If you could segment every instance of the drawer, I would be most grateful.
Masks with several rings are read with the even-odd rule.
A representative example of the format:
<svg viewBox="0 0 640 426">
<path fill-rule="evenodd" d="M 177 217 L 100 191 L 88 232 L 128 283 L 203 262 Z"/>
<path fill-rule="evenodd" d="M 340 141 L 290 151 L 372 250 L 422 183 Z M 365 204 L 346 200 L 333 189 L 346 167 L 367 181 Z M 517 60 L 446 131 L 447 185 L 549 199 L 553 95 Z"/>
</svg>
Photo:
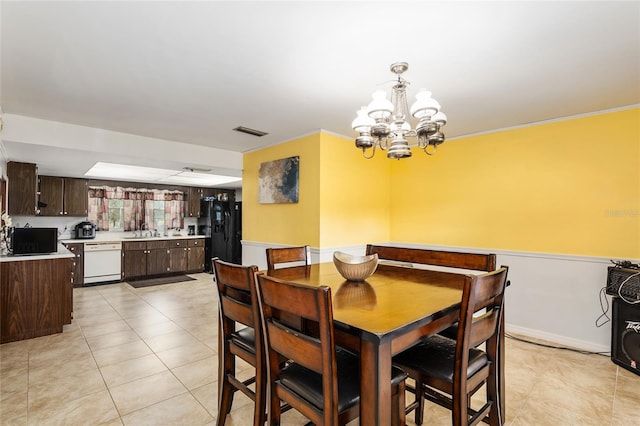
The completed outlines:
<svg viewBox="0 0 640 426">
<path fill-rule="evenodd" d="M 123 251 L 140 250 L 145 250 L 147 247 L 147 243 L 144 241 L 132 241 L 128 242 L 124 242 L 122 245 Z"/>
<path fill-rule="evenodd" d="M 188 247 L 204 247 L 204 239 L 189 239 L 188 242 Z"/>
<path fill-rule="evenodd" d="M 172 247 L 171 242 L 172 241 L 166 240 L 161 240 L 159 241 L 147 241 L 146 244 L 146 248 L 149 249 L 155 249 L 168 248 Z"/>
</svg>

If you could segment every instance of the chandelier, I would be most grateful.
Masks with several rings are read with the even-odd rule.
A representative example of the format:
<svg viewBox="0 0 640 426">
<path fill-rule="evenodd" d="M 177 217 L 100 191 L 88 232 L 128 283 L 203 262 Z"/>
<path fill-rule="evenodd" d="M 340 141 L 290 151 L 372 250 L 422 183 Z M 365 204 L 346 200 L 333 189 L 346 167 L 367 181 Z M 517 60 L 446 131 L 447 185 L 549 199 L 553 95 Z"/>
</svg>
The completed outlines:
<svg viewBox="0 0 640 426">
<path fill-rule="evenodd" d="M 398 76 L 391 95 L 391 101 L 387 100 L 384 90 L 376 91 L 373 95 L 373 101 L 367 106 L 360 109 L 357 116 L 352 123 L 352 128 L 360 134 L 355 140 L 355 146 L 363 150 L 363 156 L 368 159 L 373 158 L 377 147 L 387 152 L 387 157 L 398 159 L 409 157 L 412 155 L 407 138 L 417 138 L 411 146 L 417 146 L 429 155 L 434 155 L 439 145 L 444 142 L 445 137 L 441 130 L 447 121 L 446 115 L 440 111 L 440 104 L 431 97 L 431 93 L 425 89 L 421 89 L 416 95 L 416 100 L 409 110 L 407 101 L 406 90 L 410 83 L 401 76 L 408 68 L 408 64 L 404 62 L 397 62 L 390 66 L 390 71 Z M 418 122 L 414 130 L 409 121 L 409 112 Z"/>
</svg>

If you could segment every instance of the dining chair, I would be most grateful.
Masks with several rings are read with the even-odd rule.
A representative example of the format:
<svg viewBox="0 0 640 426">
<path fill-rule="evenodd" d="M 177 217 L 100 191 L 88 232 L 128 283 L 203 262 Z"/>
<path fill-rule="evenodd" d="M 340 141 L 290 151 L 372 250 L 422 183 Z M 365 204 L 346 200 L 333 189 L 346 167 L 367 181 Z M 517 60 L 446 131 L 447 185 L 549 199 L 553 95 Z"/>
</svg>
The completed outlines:
<svg viewBox="0 0 640 426">
<path fill-rule="evenodd" d="M 419 426 L 423 421 L 423 401 L 427 399 L 451 410 L 453 425 L 474 425 L 483 420 L 494 425 L 501 425 L 503 421 L 499 407 L 497 360 L 500 339 L 498 335 L 502 319 L 503 297 L 507 279 L 508 267 L 502 265 L 501 269 L 480 275 L 468 275 L 465 279 L 460 310 L 458 331 L 456 340 L 438 335 L 431 336 L 393 358 L 393 363 L 404 370 L 415 382 L 415 401 L 407 407 L 407 413 L 416 408 L 415 423 Z M 480 409 L 473 409 L 470 405 L 471 398 L 481 387 L 486 384 L 486 401 Z M 484 350 L 477 348 L 485 342 Z"/>
<path fill-rule="evenodd" d="M 276 265 L 280 264 L 296 262 L 300 263 L 301 262 L 305 265 L 311 265 L 310 251 L 310 247 L 306 245 L 305 246 L 274 248 L 267 248 L 266 253 L 268 270 L 272 270 L 276 268 Z"/>
<path fill-rule="evenodd" d="M 224 425 L 232 404 L 235 392 L 239 390 L 254 401 L 254 413 L 253 422 L 254 426 L 263 425 L 266 418 L 266 365 L 263 338 L 256 292 L 255 277 L 258 270 L 257 266 L 243 266 L 229 263 L 214 257 L 212 261 L 219 298 L 219 317 L 220 323 L 218 339 L 218 355 L 219 361 L 218 380 L 219 392 L 217 425 Z M 237 378 L 236 365 L 236 356 L 255 367 L 255 375 L 243 381 Z M 254 391 L 248 386 L 255 384 Z"/>
<path fill-rule="evenodd" d="M 270 396 L 269 425 L 280 425 L 280 400 L 284 401 L 305 416 L 315 425 L 343 425 L 359 416 L 360 390 L 360 358 L 335 344 L 331 291 L 329 287 L 306 286 L 277 279 L 260 273 L 257 280 L 267 356 Z M 394 367 L 390 384 L 394 410 L 394 424 L 404 424 L 404 384 L 406 373 Z M 308 322 L 314 322 L 313 332 L 293 329 L 280 317 L 284 313 L 302 317 Z M 290 360 L 284 367 L 278 360 L 282 358 Z"/>
<path fill-rule="evenodd" d="M 384 246 L 368 244 L 365 251 L 367 255 L 377 253 L 380 260 L 388 260 L 421 264 L 456 268 L 489 272 L 496 269 L 496 254 L 487 254 L 447 251 L 398 247 Z"/>
<path fill-rule="evenodd" d="M 373 245 L 367 244 L 366 251 L 367 255 L 377 253 L 379 259 L 420 264 L 489 272 L 496 270 L 496 254 L 490 253 L 474 253 L 421 249 Z M 455 324 L 438 333 L 449 338 L 455 339 L 457 335 L 457 324 Z"/>
</svg>

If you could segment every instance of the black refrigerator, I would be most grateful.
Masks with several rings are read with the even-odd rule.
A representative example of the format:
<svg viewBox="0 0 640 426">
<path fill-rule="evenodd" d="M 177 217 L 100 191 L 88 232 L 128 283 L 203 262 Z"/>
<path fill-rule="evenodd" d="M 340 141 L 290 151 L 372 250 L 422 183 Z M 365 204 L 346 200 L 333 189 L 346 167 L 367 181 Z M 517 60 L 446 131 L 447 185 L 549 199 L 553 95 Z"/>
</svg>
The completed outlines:
<svg viewBox="0 0 640 426">
<path fill-rule="evenodd" d="M 241 264 L 241 250 L 240 246 L 241 230 L 241 204 L 228 201 L 220 201 L 213 197 L 206 197 L 201 199 L 201 216 L 198 220 L 198 233 L 205 236 L 205 271 L 212 272 L 211 258 L 217 257 L 224 261 Z"/>
</svg>

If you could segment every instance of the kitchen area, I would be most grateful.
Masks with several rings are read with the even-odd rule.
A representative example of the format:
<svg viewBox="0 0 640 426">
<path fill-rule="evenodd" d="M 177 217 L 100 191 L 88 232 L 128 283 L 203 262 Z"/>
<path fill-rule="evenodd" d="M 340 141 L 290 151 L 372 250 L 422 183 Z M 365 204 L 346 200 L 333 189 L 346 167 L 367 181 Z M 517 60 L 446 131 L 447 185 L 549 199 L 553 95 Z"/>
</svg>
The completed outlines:
<svg viewBox="0 0 640 426">
<path fill-rule="evenodd" d="M 11 162 L 7 163 L 7 181 L 3 181 L 3 205 L 10 219 L 5 246 L 0 257 L 0 267 L 2 311 L 2 343 L 61 332 L 64 324 L 70 324 L 73 316 L 73 288 L 122 282 L 134 282 L 151 278 L 193 273 L 210 272 L 210 263 L 205 258 L 216 256 L 226 260 L 240 262 L 241 215 L 241 201 L 236 199 L 236 191 L 232 189 L 189 187 L 176 188 L 184 193 L 184 204 L 178 211 L 179 221 L 170 222 L 181 226 L 158 225 L 158 222 L 140 222 L 132 229 L 114 228 L 105 231 L 91 219 L 88 190 L 92 186 L 106 182 L 87 179 L 37 175 L 37 164 Z M 45 324 L 38 323 L 43 317 L 43 311 L 55 313 Z M 158 186 L 131 182 L 114 182 L 123 186 Z"/>
</svg>

